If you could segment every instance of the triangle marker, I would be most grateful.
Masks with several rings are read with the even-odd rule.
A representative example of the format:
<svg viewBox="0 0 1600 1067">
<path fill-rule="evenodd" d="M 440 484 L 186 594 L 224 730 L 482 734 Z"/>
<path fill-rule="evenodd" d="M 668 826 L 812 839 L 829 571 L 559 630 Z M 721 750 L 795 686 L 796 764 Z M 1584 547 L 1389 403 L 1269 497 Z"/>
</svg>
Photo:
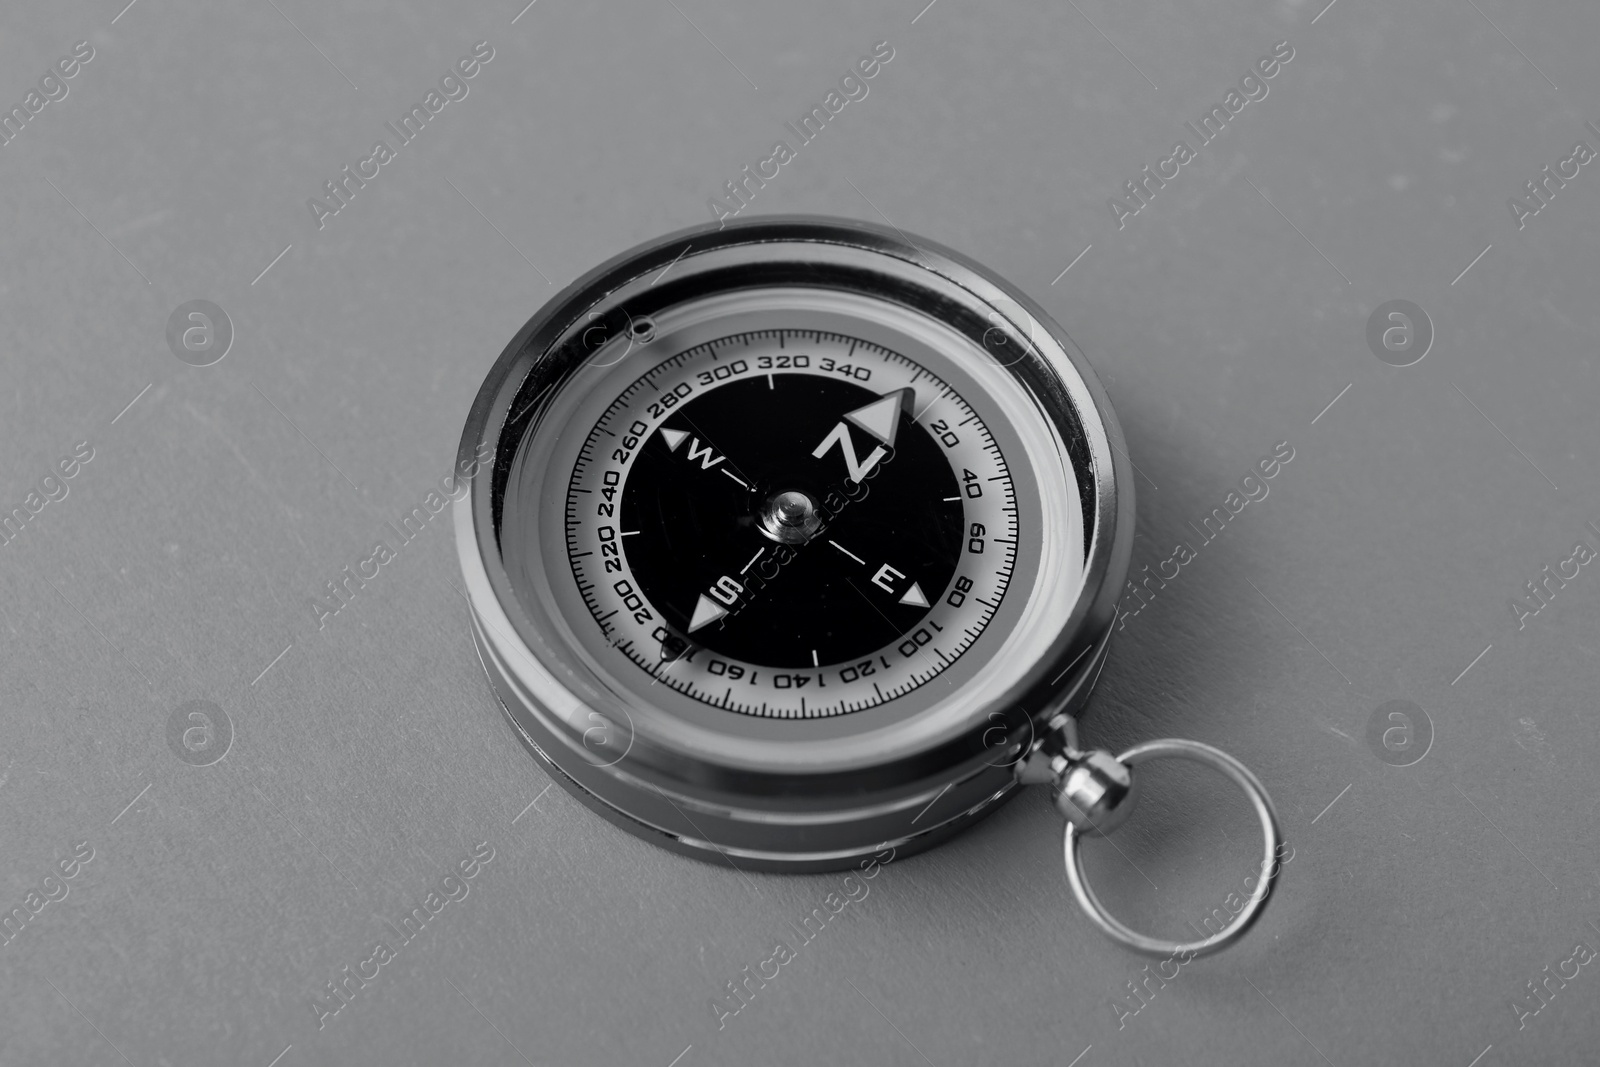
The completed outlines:
<svg viewBox="0 0 1600 1067">
<path fill-rule="evenodd" d="M 701 628 L 719 620 L 728 614 L 727 610 L 709 598 L 704 594 L 700 594 L 690 622 L 686 632 L 692 633 Z"/>
<path fill-rule="evenodd" d="M 879 399 L 867 405 L 845 414 L 843 419 L 873 436 L 886 445 L 893 447 L 902 411 L 910 411 L 914 398 L 913 390 L 906 388 L 886 393 Z"/>
<path fill-rule="evenodd" d="M 668 445 L 669 451 L 675 451 L 689 435 L 687 432 L 670 429 L 663 427 L 660 432 L 665 439 Z"/>
<path fill-rule="evenodd" d="M 921 590 L 920 585 L 914 582 L 898 602 L 902 604 L 922 608 L 929 608 L 929 603 Z"/>
</svg>

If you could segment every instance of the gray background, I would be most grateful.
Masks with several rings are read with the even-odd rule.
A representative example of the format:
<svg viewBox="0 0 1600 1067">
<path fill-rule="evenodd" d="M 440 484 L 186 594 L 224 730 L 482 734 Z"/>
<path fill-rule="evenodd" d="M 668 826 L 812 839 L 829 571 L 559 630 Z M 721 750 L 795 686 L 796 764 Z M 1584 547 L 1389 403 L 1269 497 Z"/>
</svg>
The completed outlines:
<svg viewBox="0 0 1600 1067">
<path fill-rule="evenodd" d="M 1590 966 L 1520 1032 L 1509 1002 L 1540 969 L 1600 941 L 1594 760 L 1600 578 L 1589 566 L 1520 632 L 1508 602 L 1598 521 L 1595 169 L 1589 166 L 1519 233 L 1505 200 L 1570 149 L 1600 112 L 1600 8 L 1477 0 L 981 5 L 964 0 L 717 7 L 703 0 L 628 4 L 353 3 L 104 1 L 7 6 L 0 44 L 0 97 L 8 106 L 80 38 L 97 56 L 0 156 L 1 511 L 81 440 L 96 456 L 0 557 L 0 910 L 15 906 L 79 840 L 96 856 L 0 955 L 0 1063 L 369 1063 L 708 1064 L 1434 1064 L 1592 1062 L 1600 981 Z M 1189 966 L 1121 1029 L 1112 1003 L 1143 962 L 1105 941 L 1075 909 L 1061 873 L 1059 823 L 1040 792 L 931 853 L 895 863 L 720 1033 L 707 1000 L 839 884 L 840 876 L 743 878 L 636 842 L 551 788 L 504 723 L 472 651 L 449 527 L 440 519 L 321 631 L 307 602 L 449 470 L 468 401 L 505 342 L 559 286 L 632 243 L 711 217 L 704 202 L 883 39 L 896 57 L 749 209 L 882 218 L 973 255 L 1039 298 L 1081 344 L 1109 387 L 1140 474 L 1137 567 L 1158 562 L 1280 440 L 1296 458 L 1116 639 L 1087 732 L 1110 747 L 1175 733 L 1227 747 L 1267 781 L 1297 851 L 1267 917 L 1237 950 Z M 1178 934 L 1249 874 L 1255 832 L 1243 803 L 1207 778 L 1155 767 L 1150 805 L 1089 863 L 1096 883 L 1129 921 Z M 471 888 L 320 1033 L 307 1001 L 481 840 L 498 853 Z M 496 54 L 470 88 L 320 232 L 304 205 L 481 38 Z M 1217 141 L 1119 232 L 1105 202 L 1283 38 L 1296 56 Z M 226 359 L 205 369 L 179 363 L 163 337 L 169 312 L 195 297 L 221 304 L 238 334 Z M 1396 297 L 1421 304 L 1438 332 L 1429 356 L 1402 370 L 1376 360 L 1363 336 L 1372 309 Z M 187 700 L 216 701 L 236 732 L 225 760 L 193 768 L 167 747 L 167 717 Z M 1421 763 L 1389 767 L 1364 740 L 1372 709 L 1397 698 L 1421 705 L 1436 735 Z"/>
</svg>

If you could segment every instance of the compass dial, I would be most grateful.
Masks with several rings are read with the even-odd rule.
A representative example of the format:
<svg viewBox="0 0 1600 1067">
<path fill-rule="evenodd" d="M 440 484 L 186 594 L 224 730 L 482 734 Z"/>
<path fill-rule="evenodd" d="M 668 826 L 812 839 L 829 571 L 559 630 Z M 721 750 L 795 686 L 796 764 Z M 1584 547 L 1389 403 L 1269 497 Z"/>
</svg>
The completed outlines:
<svg viewBox="0 0 1600 1067">
<path fill-rule="evenodd" d="M 1018 510 L 1007 457 L 977 410 L 944 378 L 890 347 L 841 333 L 791 327 L 727 334 L 670 354 L 624 385 L 592 426 L 573 463 L 565 504 L 565 540 L 572 578 L 600 635 L 659 685 L 726 711 L 778 718 L 813 718 L 844 714 L 891 701 L 937 678 L 973 647 L 1002 604 L 1016 561 Z"/>
</svg>

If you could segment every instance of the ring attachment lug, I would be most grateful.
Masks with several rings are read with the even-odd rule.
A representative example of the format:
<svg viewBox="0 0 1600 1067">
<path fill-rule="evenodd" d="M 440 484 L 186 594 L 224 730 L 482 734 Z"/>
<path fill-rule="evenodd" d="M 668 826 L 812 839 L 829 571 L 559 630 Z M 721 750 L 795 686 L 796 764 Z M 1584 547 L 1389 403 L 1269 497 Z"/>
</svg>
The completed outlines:
<svg viewBox="0 0 1600 1067">
<path fill-rule="evenodd" d="M 1105 934 L 1129 948 L 1156 957 L 1182 953 L 1193 957 L 1212 953 L 1234 942 L 1252 926 L 1269 900 L 1281 867 L 1282 834 L 1275 808 L 1260 780 L 1235 758 L 1209 745 L 1181 739 L 1165 739 L 1139 744 L 1116 757 L 1104 749 L 1083 750 L 1078 743 L 1075 719 L 1063 714 L 1053 717 L 1014 772 L 1020 784 L 1050 784 L 1054 803 L 1067 821 L 1064 843 L 1068 881 L 1081 907 Z M 1138 781 L 1132 770 L 1137 763 L 1160 757 L 1191 759 L 1221 772 L 1243 789 L 1255 809 L 1264 837 L 1259 881 L 1234 922 L 1211 936 L 1184 943 L 1143 935 L 1127 927 L 1108 912 L 1088 884 L 1078 843 L 1083 837 L 1108 834 L 1124 822 L 1138 803 Z"/>
</svg>

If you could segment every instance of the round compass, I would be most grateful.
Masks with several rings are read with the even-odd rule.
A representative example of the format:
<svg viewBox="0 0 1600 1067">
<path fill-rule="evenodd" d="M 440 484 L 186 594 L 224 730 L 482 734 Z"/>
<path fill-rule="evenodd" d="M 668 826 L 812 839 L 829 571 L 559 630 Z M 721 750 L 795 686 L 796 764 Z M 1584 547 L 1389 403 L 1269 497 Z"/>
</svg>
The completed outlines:
<svg viewBox="0 0 1600 1067">
<path fill-rule="evenodd" d="M 530 320 L 497 362 L 472 406 L 461 454 L 495 457 L 456 505 L 455 521 L 477 645 L 498 697 L 521 738 L 577 797 L 622 827 L 674 849 L 747 867 L 817 871 L 928 846 L 986 814 L 1028 780 L 1054 780 L 1062 810 L 1104 820 L 1115 805 L 1117 766 L 1077 750 L 1073 725 L 1102 666 L 1131 548 L 1133 505 L 1126 453 L 1105 396 L 1079 351 L 1034 303 L 979 266 L 930 242 L 844 220 L 777 218 L 683 231 L 621 255 L 573 283 Z"/>
</svg>

